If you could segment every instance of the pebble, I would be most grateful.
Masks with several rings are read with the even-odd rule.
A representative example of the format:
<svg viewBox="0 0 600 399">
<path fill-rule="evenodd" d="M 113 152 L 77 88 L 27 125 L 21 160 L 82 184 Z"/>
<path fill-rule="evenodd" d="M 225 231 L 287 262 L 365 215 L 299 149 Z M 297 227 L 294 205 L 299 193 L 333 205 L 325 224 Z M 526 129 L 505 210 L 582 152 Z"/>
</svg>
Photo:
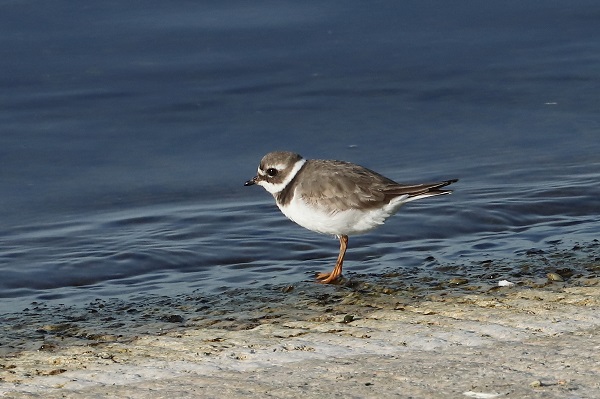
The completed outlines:
<svg viewBox="0 0 600 399">
<path fill-rule="evenodd" d="M 563 277 L 557 273 L 547 273 L 547 276 L 548 280 L 553 281 L 561 282 L 564 281 Z"/>
<path fill-rule="evenodd" d="M 516 284 L 507 280 L 502 280 L 498 282 L 498 286 L 503 287 L 511 287 L 515 285 Z"/>
<path fill-rule="evenodd" d="M 543 386 L 542 382 L 539 380 L 535 380 L 530 383 L 530 386 L 533 388 L 538 388 Z"/>
</svg>

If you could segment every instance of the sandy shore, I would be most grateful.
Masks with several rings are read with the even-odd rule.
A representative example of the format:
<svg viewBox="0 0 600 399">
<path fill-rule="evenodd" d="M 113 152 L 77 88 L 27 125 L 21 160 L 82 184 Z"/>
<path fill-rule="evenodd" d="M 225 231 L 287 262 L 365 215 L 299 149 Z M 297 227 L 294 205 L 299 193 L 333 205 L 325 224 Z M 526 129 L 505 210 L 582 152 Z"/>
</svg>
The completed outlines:
<svg viewBox="0 0 600 399">
<path fill-rule="evenodd" d="M 331 287 L 315 287 L 316 292 L 287 294 L 286 300 L 262 306 L 251 313 L 253 324 L 241 323 L 236 327 L 230 324 L 249 319 L 248 311 L 203 325 L 199 321 L 161 334 L 139 335 L 129 340 L 96 342 L 92 345 L 66 345 L 25 351 L 2 359 L 0 394 L 4 397 L 82 398 L 107 397 L 150 398 L 179 397 L 226 398 L 248 397 L 303 398 L 341 397 L 460 398 L 600 398 L 600 287 L 594 279 L 588 286 L 552 285 L 540 288 L 514 287 L 455 294 L 449 291 L 417 297 L 392 293 L 349 292 Z"/>
</svg>

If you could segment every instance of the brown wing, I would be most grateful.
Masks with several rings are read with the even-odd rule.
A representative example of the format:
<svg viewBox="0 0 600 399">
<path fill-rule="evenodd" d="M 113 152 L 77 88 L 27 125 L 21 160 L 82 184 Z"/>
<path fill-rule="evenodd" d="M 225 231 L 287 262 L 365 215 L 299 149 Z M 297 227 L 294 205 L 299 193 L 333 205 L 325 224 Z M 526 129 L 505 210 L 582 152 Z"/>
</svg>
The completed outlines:
<svg viewBox="0 0 600 399">
<path fill-rule="evenodd" d="M 309 160 L 302 170 L 303 178 L 298 180 L 297 184 L 298 192 L 307 203 L 318 203 L 333 212 L 337 210 L 341 211 L 353 208 L 374 208 L 390 202 L 393 198 L 405 195 L 409 197 L 425 196 L 445 194 L 449 191 L 439 189 L 453 182 L 453 181 L 429 184 L 409 185 L 402 185 L 371 170 L 348 162 L 323 160 Z"/>
</svg>

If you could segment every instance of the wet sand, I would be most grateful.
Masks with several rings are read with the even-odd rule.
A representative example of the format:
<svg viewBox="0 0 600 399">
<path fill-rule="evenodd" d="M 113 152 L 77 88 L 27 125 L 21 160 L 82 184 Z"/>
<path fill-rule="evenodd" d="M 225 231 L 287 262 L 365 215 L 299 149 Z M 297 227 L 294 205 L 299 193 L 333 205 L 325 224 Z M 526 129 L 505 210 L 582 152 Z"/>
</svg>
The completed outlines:
<svg viewBox="0 0 600 399">
<path fill-rule="evenodd" d="M 392 295 L 364 295 L 356 292 L 344 293 L 339 302 L 319 305 L 299 296 L 294 307 L 286 303 L 264 307 L 259 325 L 226 328 L 218 323 L 200 328 L 177 328 L 160 335 L 143 335 L 120 342 L 107 342 L 90 345 L 70 345 L 25 352 L 3 359 L 1 392 L 4 397 L 86 398 L 107 396 L 141 398 L 182 397 L 237 397 L 250 396 L 290 398 L 303 397 L 424 397 L 432 398 L 465 397 L 491 398 L 496 397 L 533 398 L 596 397 L 600 391 L 600 286 L 585 287 L 502 288 L 488 293 L 453 295 L 446 292 L 414 301 Z M 289 317 L 267 317 L 282 310 L 284 306 Z M 240 320 L 240 315 L 229 315 L 230 320 Z M 299 318 L 292 317 L 297 309 Z"/>
</svg>

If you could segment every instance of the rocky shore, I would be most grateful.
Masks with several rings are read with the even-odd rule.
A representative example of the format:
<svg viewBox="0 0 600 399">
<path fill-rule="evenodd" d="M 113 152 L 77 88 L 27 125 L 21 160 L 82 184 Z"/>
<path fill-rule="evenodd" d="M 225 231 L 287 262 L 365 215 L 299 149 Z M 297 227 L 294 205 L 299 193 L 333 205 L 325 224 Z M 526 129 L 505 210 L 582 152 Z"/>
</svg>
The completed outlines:
<svg viewBox="0 0 600 399">
<path fill-rule="evenodd" d="M 446 398 L 450 397 L 495 398 L 596 398 L 600 389 L 600 286 L 597 279 L 587 277 L 583 280 L 545 283 L 537 286 L 517 285 L 511 287 L 471 286 L 467 284 L 421 293 L 397 290 L 373 282 L 348 284 L 344 287 L 325 287 L 310 283 L 271 289 L 269 294 L 259 298 L 231 295 L 229 310 L 223 300 L 220 307 L 197 298 L 181 298 L 180 314 L 171 314 L 173 328 L 136 335 L 100 333 L 92 337 L 46 336 L 40 347 L 6 355 L 1 362 L 0 396 L 12 398 L 71 398 L 118 397 L 141 398 L 183 397 L 221 398 L 254 397 L 296 398 L 349 397 Z M 214 317 L 192 316 L 202 303 Z"/>
</svg>

